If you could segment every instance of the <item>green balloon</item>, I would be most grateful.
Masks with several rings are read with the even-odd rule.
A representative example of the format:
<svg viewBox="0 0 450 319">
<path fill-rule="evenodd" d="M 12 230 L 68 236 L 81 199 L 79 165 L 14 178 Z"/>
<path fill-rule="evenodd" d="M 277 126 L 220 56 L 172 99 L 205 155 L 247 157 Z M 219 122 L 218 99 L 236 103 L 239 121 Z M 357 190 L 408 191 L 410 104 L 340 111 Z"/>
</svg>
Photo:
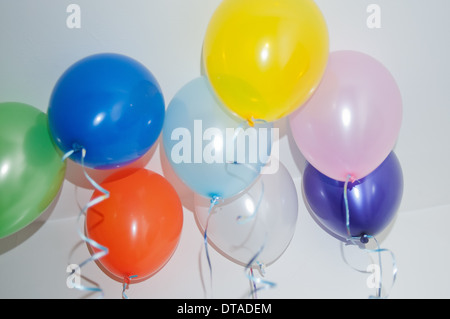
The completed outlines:
<svg viewBox="0 0 450 319">
<path fill-rule="evenodd" d="M 53 142 L 48 130 L 47 115 L 39 110 L 29 105 L 15 102 L 0 103 L 0 238 L 10 235 L 25 227 L 36 219 L 53 201 L 60 189 L 65 175 L 66 166 L 62 159 L 62 154 Z"/>
</svg>

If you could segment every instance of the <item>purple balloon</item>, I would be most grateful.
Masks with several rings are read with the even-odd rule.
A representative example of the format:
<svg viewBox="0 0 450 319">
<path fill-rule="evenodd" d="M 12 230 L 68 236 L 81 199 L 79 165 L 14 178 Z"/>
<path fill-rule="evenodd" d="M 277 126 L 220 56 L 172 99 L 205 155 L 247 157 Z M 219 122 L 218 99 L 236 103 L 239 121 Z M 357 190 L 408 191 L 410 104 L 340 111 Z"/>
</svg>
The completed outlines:
<svg viewBox="0 0 450 319">
<path fill-rule="evenodd" d="M 372 173 L 361 179 L 353 181 L 349 181 L 347 193 L 349 212 L 349 227 L 352 237 L 374 236 L 386 228 L 395 215 L 400 205 L 403 193 L 403 176 L 400 161 L 392 151 L 385 160 Z M 344 197 L 345 182 L 334 180 L 323 174 L 308 163 L 303 176 L 303 188 L 305 196 L 313 214 L 324 227 L 336 235 L 348 239 L 346 220 L 346 207 Z"/>
</svg>

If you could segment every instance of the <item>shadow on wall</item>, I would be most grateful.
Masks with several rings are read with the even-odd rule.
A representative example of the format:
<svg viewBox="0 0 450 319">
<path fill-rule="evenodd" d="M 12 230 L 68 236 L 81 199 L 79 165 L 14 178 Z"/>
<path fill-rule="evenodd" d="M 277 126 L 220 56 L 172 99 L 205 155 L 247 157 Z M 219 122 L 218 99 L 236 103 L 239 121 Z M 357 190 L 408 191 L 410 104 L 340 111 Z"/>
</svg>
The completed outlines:
<svg viewBox="0 0 450 319">
<path fill-rule="evenodd" d="M 36 233 L 44 224 L 50 217 L 54 210 L 57 204 L 61 194 L 61 188 L 56 196 L 50 204 L 41 214 L 38 218 L 27 226 L 23 228 L 17 232 L 6 237 L 0 239 L 0 256 L 5 253 L 16 248 L 26 241 Z"/>
<path fill-rule="evenodd" d="M 163 175 L 174 188 L 176 191 L 184 207 L 193 213 L 194 211 L 194 193 L 178 176 L 173 169 L 170 163 L 167 158 L 163 143 L 160 143 L 160 159 L 162 167 Z"/>
<path fill-rule="evenodd" d="M 31 237 L 49 220 L 57 205 L 62 191 L 62 186 L 57 195 L 50 204 L 40 215 L 37 219 L 19 231 L 4 238 L 0 238 L 0 255 L 1 255 L 19 246 Z M 136 161 L 124 167 L 119 169 L 97 170 L 89 168 L 85 168 L 89 176 L 96 182 L 100 184 L 101 182 L 112 174 L 120 170 L 127 168 L 144 168 L 148 163 L 155 153 L 158 146 L 159 140 L 151 147 L 149 151 Z M 68 158 L 65 176 L 65 182 L 66 180 L 76 186 L 74 198 L 77 198 L 76 193 L 76 188 L 95 189 L 94 187 L 85 176 L 83 170 L 82 166 Z M 79 209 L 81 210 L 85 203 L 84 204 L 78 203 Z"/>
<path fill-rule="evenodd" d="M 152 158 L 155 153 L 158 146 L 160 142 L 160 137 L 151 148 L 141 157 L 135 161 L 121 168 L 99 170 L 86 167 L 85 169 L 87 173 L 93 180 L 99 184 L 112 174 L 118 172 L 119 170 L 133 168 L 144 168 L 149 162 Z M 78 187 L 89 189 L 95 189 L 94 187 L 85 176 L 81 165 L 69 159 L 67 161 L 66 180 Z"/>
</svg>

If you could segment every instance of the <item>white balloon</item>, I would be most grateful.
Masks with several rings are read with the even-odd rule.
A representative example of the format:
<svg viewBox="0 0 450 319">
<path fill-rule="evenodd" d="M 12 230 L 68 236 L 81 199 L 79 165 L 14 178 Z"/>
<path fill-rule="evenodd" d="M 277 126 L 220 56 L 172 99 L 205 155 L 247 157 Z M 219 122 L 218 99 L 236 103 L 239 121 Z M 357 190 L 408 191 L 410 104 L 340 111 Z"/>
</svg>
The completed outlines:
<svg viewBox="0 0 450 319">
<path fill-rule="evenodd" d="M 246 191 L 234 197 L 218 202 L 209 213 L 212 201 L 195 193 L 195 215 L 200 228 L 203 234 L 208 222 L 207 236 L 208 241 L 215 249 L 236 263 L 246 265 L 256 257 L 252 265 L 267 266 L 276 261 L 284 252 L 292 239 L 296 226 L 298 214 L 298 198 L 294 182 L 286 168 L 280 163 L 278 171 L 272 174 L 262 174 Z"/>
</svg>

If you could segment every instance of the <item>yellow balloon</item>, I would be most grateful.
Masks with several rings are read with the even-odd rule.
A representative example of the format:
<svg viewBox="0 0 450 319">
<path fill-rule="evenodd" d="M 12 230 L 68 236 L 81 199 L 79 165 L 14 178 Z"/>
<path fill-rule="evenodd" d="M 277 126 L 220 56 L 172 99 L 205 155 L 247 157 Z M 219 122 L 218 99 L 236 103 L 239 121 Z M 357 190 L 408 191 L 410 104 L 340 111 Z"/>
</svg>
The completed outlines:
<svg viewBox="0 0 450 319">
<path fill-rule="evenodd" d="M 213 15 L 206 30 L 203 47 L 203 58 L 206 74 L 217 96 L 229 110 L 250 122 L 256 119 L 264 120 L 270 122 L 286 116 L 301 106 L 312 94 L 321 80 L 327 63 L 329 52 L 328 32 L 325 20 L 320 10 L 313 0 L 223 0 Z"/>
</svg>

